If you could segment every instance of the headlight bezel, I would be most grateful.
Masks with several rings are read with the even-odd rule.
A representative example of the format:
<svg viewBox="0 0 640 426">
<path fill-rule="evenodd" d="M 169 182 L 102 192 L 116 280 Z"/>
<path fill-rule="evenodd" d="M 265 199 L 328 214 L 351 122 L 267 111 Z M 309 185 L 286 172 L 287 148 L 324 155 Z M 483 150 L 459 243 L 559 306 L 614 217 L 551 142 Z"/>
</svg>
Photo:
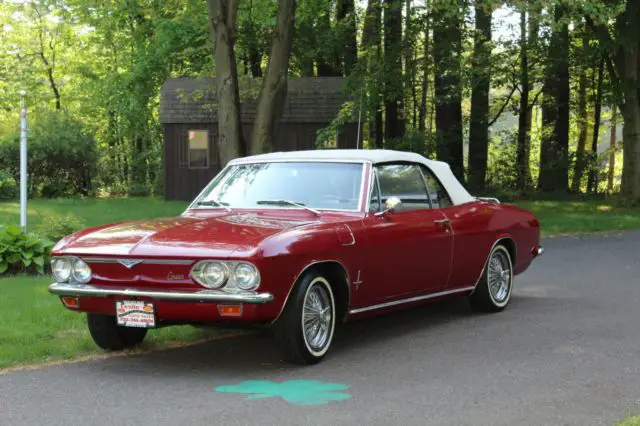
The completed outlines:
<svg viewBox="0 0 640 426">
<path fill-rule="evenodd" d="M 213 259 L 199 260 L 191 269 L 190 276 L 196 283 L 208 289 L 217 290 L 221 290 L 229 292 L 243 292 L 254 291 L 259 287 L 261 279 L 259 269 L 255 264 L 247 261 L 232 261 Z M 224 266 L 227 272 L 226 277 L 223 284 L 216 287 L 212 287 L 204 280 L 204 274 L 207 267 L 212 263 L 218 263 Z M 244 286 L 244 288 L 239 286 L 236 277 L 236 270 L 239 266 L 249 266 L 255 272 L 253 281 L 251 286 Z"/>
<path fill-rule="evenodd" d="M 234 281 L 237 288 L 243 291 L 252 291 L 256 289 L 259 285 L 260 280 L 260 276 L 259 271 L 257 267 L 251 263 L 247 262 L 238 262 L 235 266 L 233 271 Z M 244 286 L 240 285 L 240 282 L 238 270 L 240 268 L 250 268 L 252 274 L 252 278 L 248 286 Z"/>
<path fill-rule="evenodd" d="M 72 275 L 73 281 L 78 283 L 85 284 L 91 280 L 92 276 L 92 271 L 90 266 L 83 260 L 79 258 L 75 258 L 72 264 Z M 88 275 L 84 278 L 80 277 L 78 271 L 79 267 L 78 266 L 79 264 L 80 268 L 85 267 L 88 271 Z"/>
<path fill-rule="evenodd" d="M 200 278 L 203 282 L 202 284 L 211 289 L 217 289 L 221 288 L 225 286 L 228 280 L 230 275 L 228 266 L 222 262 L 216 261 L 211 261 L 203 264 Z M 216 282 L 212 282 L 207 276 L 208 271 L 214 267 L 218 267 L 221 274 L 220 279 Z"/>
<path fill-rule="evenodd" d="M 71 278 L 73 270 L 73 261 L 69 257 L 65 257 L 61 256 L 62 257 L 53 257 L 50 262 L 51 267 L 51 271 L 54 278 L 58 283 L 67 283 Z M 63 262 L 67 264 L 66 275 L 60 275 L 56 272 L 60 270 L 55 266 L 63 263 Z"/>
<path fill-rule="evenodd" d="M 93 277 L 93 272 L 90 266 L 81 258 L 74 256 L 53 256 L 50 262 L 52 274 L 57 283 L 84 284 L 90 282 Z M 68 266 L 68 274 L 62 275 L 56 272 L 56 266 L 63 262 L 65 262 Z M 78 271 L 82 267 L 86 267 L 87 274 L 86 277 L 81 276 Z"/>
</svg>

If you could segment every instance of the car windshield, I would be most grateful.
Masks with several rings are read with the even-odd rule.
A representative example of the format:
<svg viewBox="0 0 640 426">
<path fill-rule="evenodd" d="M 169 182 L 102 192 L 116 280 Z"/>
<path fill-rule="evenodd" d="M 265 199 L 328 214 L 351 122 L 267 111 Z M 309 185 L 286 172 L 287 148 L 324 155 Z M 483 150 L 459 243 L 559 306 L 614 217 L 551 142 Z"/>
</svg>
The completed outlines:
<svg viewBox="0 0 640 426">
<path fill-rule="evenodd" d="M 361 190 L 363 163 L 304 162 L 267 162 L 235 165 L 228 167 L 220 176 L 216 177 L 195 202 L 195 207 L 240 208 L 294 208 L 311 210 L 316 209 L 358 210 Z"/>
</svg>

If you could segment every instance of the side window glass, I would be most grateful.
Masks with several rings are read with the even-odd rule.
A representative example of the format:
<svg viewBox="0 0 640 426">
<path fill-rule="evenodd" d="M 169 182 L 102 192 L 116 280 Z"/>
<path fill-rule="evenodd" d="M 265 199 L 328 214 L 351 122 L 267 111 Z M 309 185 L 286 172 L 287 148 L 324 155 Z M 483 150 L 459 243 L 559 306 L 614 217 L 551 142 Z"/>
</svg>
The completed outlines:
<svg viewBox="0 0 640 426">
<path fill-rule="evenodd" d="M 448 194 L 442 185 L 428 168 L 421 166 L 422 171 L 427 181 L 428 190 L 431 201 L 433 208 L 445 208 L 453 205 L 450 198 Z"/>
<path fill-rule="evenodd" d="M 381 203 L 384 204 L 389 197 L 398 197 L 402 202 L 401 210 L 407 210 L 426 209 L 430 208 L 424 183 L 419 167 L 413 164 L 391 164 L 377 167 L 380 189 Z"/>
<path fill-rule="evenodd" d="M 375 173 L 373 175 L 372 173 L 373 182 L 372 189 L 370 197 L 369 210 L 371 212 L 377 212 L 380 210 L 379 193 L 379 189 L 378 184 Z"/>
</svg>

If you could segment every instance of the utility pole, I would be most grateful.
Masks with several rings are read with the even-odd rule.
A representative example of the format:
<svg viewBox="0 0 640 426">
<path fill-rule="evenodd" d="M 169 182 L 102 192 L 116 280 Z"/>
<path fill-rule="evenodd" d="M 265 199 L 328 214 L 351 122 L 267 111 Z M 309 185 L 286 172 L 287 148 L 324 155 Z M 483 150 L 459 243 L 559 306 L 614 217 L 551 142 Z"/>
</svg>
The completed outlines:
<svg viewBox="0 0 640 426">
<path fill-rule="evenodd" d="M 19 93 L 21 96 L 21 113 L 20 152 L 20 226 L 25 233 L 27 229 L 27 149 L 27 122 L 26 91 L 22 89 Z"/>
</svg>

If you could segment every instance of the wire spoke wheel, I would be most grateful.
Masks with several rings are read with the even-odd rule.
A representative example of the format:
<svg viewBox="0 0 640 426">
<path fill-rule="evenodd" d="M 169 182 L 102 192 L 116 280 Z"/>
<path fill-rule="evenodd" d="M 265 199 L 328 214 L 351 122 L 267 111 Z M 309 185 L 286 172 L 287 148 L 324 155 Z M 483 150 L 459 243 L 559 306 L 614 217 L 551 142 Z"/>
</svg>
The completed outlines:
<svg viewBox="0 0 640 426">
<path fill-rule="evenodd" d="M 333 310 L 331 300 L 329 294 L 324 286 L 319 284 L 313 284 L 306 294 L 303 305 L 302 325 L 304 338 L 308 346 L 314 351 L 322 351 L 330 340 L 330 333 L 332 332 L 333 314 Z"/>
<path fill-rule="evenodd" d="M 510 293 L 512 279 L 510 267 L 510 262 L 504 251 L 495 251 L 489 262 L 488 276 L 487 276 L 489 291 L 494 301 L 499 304 L 503 303 L 506 300 Z"/>
<path fill-rule="evenodd" d="M 514 274 L 512 260 L 512 255 L 505 245 L 497 243 L 490 253 L 482 276 L 478 282 L 474 290 L 469 297 L 472 307 L 478 311 L 487 312 L 498 312 L 504 309 L 510 301 L 513 285 L 513 278 Z"/>
</svg>

